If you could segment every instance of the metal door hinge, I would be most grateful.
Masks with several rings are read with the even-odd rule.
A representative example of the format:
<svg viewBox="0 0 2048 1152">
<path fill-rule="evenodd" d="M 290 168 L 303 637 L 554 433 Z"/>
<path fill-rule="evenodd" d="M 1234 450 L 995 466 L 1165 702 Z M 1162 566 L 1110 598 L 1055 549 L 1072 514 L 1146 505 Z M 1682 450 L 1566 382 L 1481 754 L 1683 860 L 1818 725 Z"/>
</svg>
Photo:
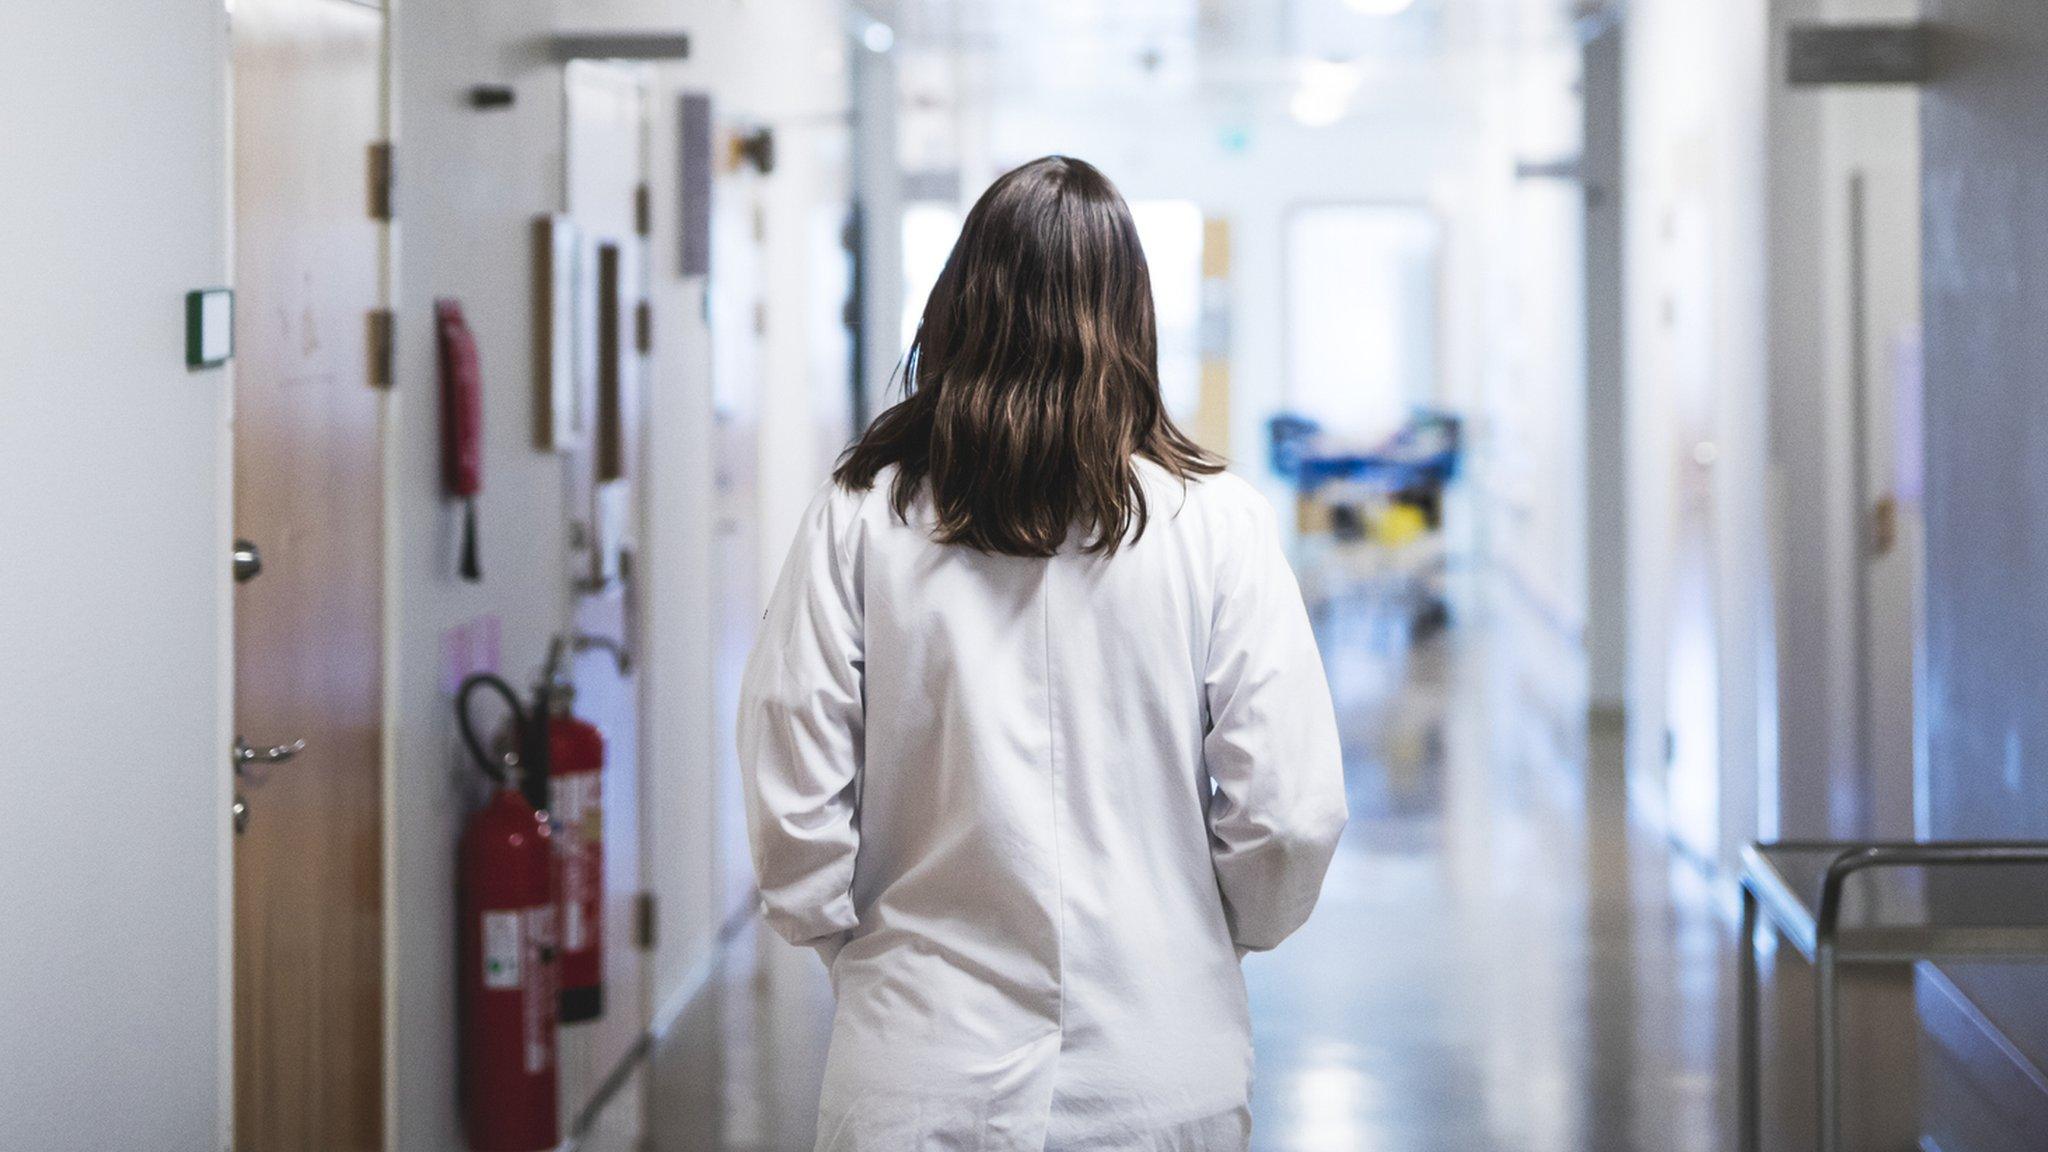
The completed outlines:
<svg viewBox="0 0 2048 1152">
<path fill-rule="evenodd" d="M 369 144 L 367 158 L 368 212 L 373 219 L 388 221 L 394 216 L 394 183 L 395 177 L 393 147 L 389 141 L 380 141 Z"/>
<path fill-rule="evenodd" d="M 1874 555 L 1881 556 L 1889 554 L 1897 544 L 1899 512 L 1897 499 L 1888 493 L 1878 499 L 1872 509 L 1870 546 Z"/>
<path fill-rule="evenodd" d="M 375 309 L 367 314 L 367 374 L 369 385 L 380 388 L 391 388 L 395 377 L 395 314 L 389 309 Z"/>
<path fill-rule="evenodd" d="M 651 235 L 652 227 L 652 218 L 651 195 L 649 187 L 645 182 L 636 186 L 634 193 L 634 216 L 636 233 L 642 237 Z"/>
<path fill-rule="evenodd" d="M 657 938 L 657 917 L 655 895 L 650 892 L 641 892 L 635 898 L 635 945 L 644 952 L 654 950 Z"/>
<path fill-rule="evenodd" d="M 641 354 L 651 353 L 653 346 L 653 324 L 651 302 L 642 299 L 635 307 L 636 349 Z"/>
</svg>

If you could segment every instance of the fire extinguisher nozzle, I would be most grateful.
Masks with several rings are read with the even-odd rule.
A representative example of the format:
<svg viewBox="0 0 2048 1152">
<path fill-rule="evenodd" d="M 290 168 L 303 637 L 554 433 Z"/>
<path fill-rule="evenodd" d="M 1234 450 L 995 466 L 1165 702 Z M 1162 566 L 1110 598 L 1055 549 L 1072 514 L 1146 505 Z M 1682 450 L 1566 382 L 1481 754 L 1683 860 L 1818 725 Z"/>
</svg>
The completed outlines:
<svg viewBox="0 0 2048 1152">
<path fill-rule="evenodd" d="M 464 518 L 459 566 L 460 574 L 464 580 L 474 583 L 482 580 L 478 548 L 475 498 L 469 496 L 464 503 Z"/>
</svg>

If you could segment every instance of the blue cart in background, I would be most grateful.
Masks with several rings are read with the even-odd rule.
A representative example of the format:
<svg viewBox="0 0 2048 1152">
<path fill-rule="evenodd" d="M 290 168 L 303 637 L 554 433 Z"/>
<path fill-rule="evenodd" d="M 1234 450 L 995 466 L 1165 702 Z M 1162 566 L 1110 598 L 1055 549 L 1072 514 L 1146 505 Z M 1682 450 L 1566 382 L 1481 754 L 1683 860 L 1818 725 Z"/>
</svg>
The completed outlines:
<svg viewBox="0 0 2048 1152">
<path fill-rule="evenodd" d="M 1454 413 L 1420 409 L 1391 436 L 1376 444 L 1357 445 L 1329 435 L 1313 420 L 1285 412 L 1269 421 L 1271 466 L 1294 486 L 1303 553 L 1303 584 L 1312 598 L 1362 591 L 1377 598 L 1407 629 L 1409 640 L 1425 639 L 1449 625 L 1450 613 L 1444 587 L 1447 564 L 1443 529 L 1444 493 L 1458 476 L 1462 454 L 1462 423 Z"/>
</svg>

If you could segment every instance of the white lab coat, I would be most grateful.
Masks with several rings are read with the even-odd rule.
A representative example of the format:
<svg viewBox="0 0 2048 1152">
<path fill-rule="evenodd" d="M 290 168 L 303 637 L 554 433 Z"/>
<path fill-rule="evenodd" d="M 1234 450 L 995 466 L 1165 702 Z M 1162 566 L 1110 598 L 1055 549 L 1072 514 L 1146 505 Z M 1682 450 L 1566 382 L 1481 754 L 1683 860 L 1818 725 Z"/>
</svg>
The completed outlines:
<svg viewBox="0 0 2048 1152">
<path fill-rule="evenodd" d="M 1274 947 L 1309 916 L 1347 813 L 1333 708 L 1305 610 L 1265 499 L 1228 474 L 1181 485 L 1153 464 L 1139 464 L 1153 516 L 1141 539 L 1108 558 L 1067 547 L 1050 559 L 997 556 L 931 541 L 929 504 L 919 500 L 905 523 L 890 510 L 888 469 L 866 494 L 826 487 L 806 513 L 773 596 L 744 680 L 738 736 L 753 852 L 766 920 L 791 941 L 818 949 L 838 996 L 816 1141 L 820 1152 L 1115 1150 L 1239 1152 L 1249 1140 L 1252 1054 L 1241 954 Z"/>
</svg>

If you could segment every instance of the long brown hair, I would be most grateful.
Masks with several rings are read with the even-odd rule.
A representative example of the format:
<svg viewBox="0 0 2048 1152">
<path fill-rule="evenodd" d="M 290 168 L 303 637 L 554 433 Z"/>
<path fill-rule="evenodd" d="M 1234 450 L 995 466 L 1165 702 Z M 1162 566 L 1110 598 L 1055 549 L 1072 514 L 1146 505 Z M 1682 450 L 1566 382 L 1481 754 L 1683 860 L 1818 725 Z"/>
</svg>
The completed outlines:
<svg viewBox="0 0 2048 1152">
<path fill-rule="evenodd" d="M 929 485 L 938 540 L 994 553 L 1040 557 L 1055 554 L 1076 525 L 1087 534 L 1086 549 L 1107 554 L 1143 533 L 1149 515 L 1133 457 L 1150 459 L 1178 479 L 1219 472 L 1223 464 L 1177 429 L 1165 410 L 1158 382 L 1156 318 L 1148 268 L 1130 209 L 1112 183 L 1091 164 L 1050 155 L 999 177 L 974 206 L 928 300 L 903 371 L 905 398 L 882 414 L 843 456 L 833 476 L 847 490 L 867 491 L 883 467 L 897 466 L 890 496 L 897 516 L 906 517 L 920 486 Z"/>
</svg>

